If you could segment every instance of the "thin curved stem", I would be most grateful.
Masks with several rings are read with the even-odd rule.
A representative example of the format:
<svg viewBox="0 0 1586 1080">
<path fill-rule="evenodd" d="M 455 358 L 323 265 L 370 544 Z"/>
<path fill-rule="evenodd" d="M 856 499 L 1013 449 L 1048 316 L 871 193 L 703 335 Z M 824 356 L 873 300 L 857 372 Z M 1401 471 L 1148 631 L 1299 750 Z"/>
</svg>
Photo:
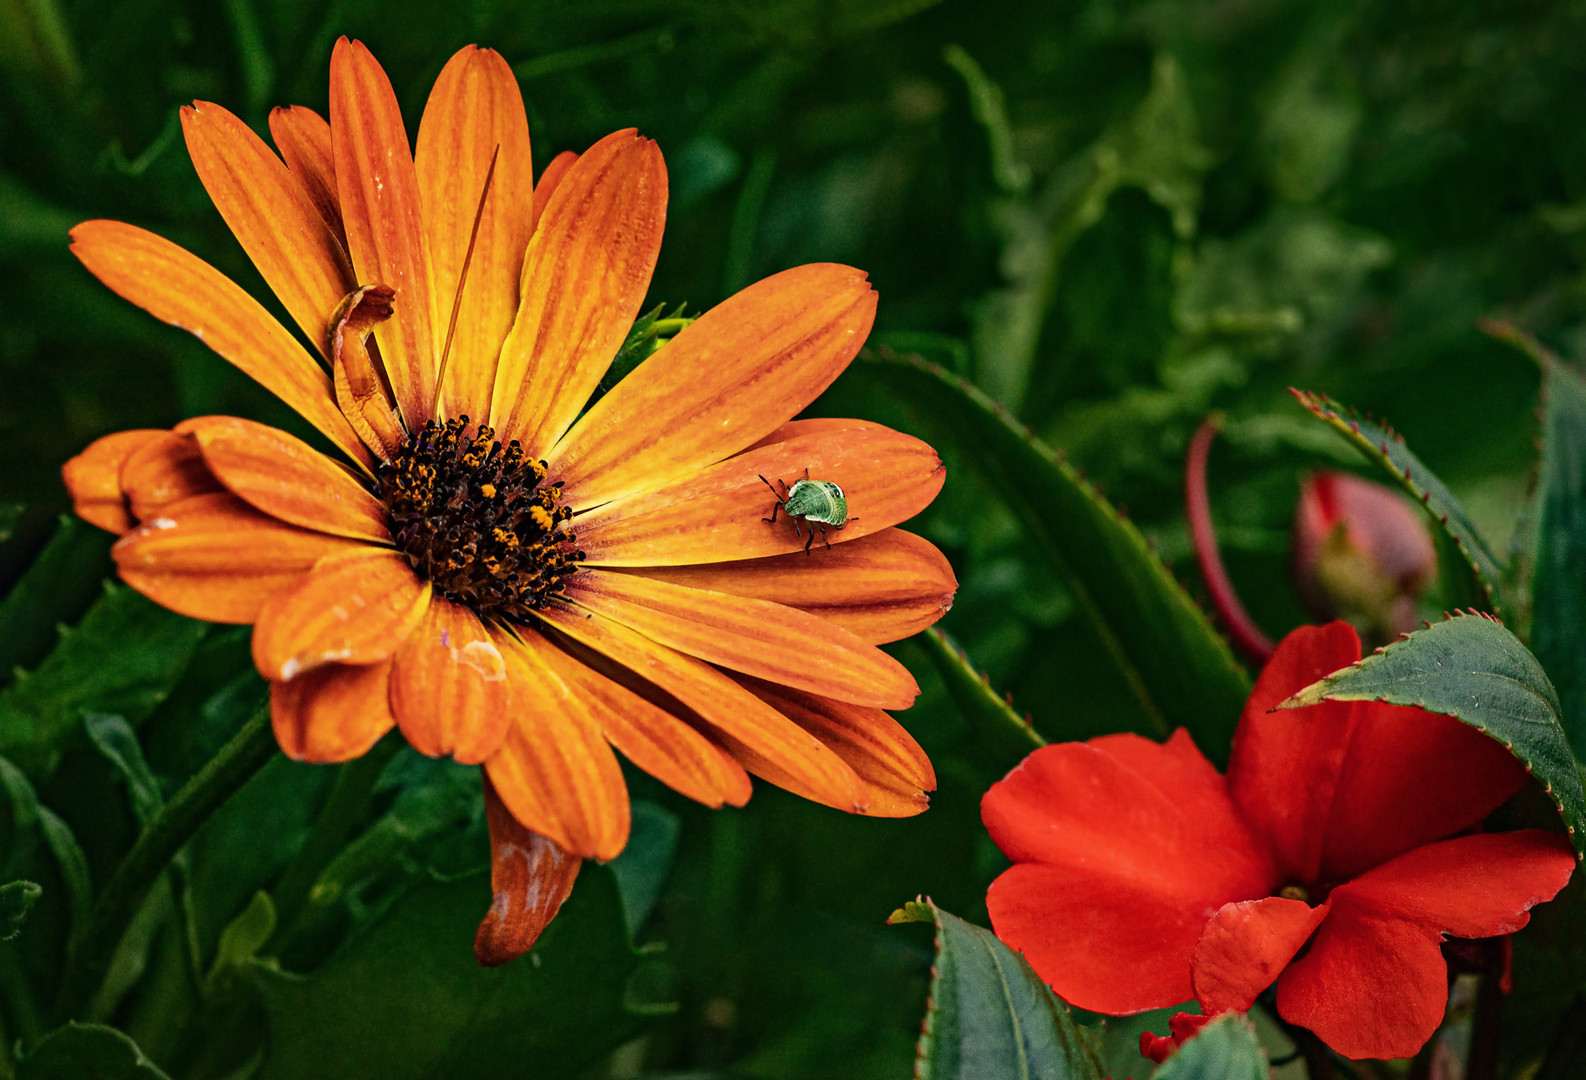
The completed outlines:
<svg viewBox="0 0 1586 1080">
<path fill-rule="evenodd" d="M 61 1021 L 83 1017 L 104 978 L 137 905 L 170 862 L 212 813 L 266 765 L 277 750 L 267 708 L 254 715 L 171 799 L 149 823 L 111 877 L 70 948 L 56 1010 Z"/>
<path fill-rule="evenodd" d="M 1212 416 L 1205 420 L 1192 438 L 1185 461 L 1185 490 L 1186 514 L 1198 562 L 1215 610 L 1226 628 L 1233 644 L 1249 659 L 1263 665 L 1275 650 L 1274 644 L 1255 623 L 1239 600 L 1222 562 L 1211 517 L 1206 476 L 1209 451 L 1219 426 L 1218 417 Z"/>
</svg>

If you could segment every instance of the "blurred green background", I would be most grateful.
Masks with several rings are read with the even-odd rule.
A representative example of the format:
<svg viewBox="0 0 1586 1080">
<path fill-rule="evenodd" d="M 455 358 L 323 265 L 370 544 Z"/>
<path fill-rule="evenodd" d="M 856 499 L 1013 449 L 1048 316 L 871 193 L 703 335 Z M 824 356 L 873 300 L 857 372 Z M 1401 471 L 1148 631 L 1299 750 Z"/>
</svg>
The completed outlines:
<svg viewBox="0 0 1586 1080">
<path fill-rule="evenodd" d="M 67 253 L 66 229 L 84 218 L 113 217 L 148 227 L 192 249 L 264 298 L 264 287 L 200 188 L 182 146 L 176 108 L 196 97 L 223 103 L 263 133 L 271 105 L 326 109 L 328 56 L 338 34 L 362 38 L 383 62 L 414 132 L 430 83 L 453 50 L 472 41 L 501 51 L 521 79 L 538 164 L 627 126 L 659 140 L 672 182 L 667 235 L 649 301 L 704 309 L 761 276 L 807 261 L 841 261 L 867 269 L 882 298 L 873 346 L 922 355 L 975 382 L 1102 486 L 1198 595 L 1183 517 L 1181 471 L 1187 437 L 1212 409 L 1229 417 L 1212 459 L 1212 499 L 1231 573 L 1258 620 L 1275 636 L 1306 617 L 1287 576 L 1287 524 L 1305 471 L 1358 461 L 1286 394 L 1289 385 L 1322 391 L 1391 420 L 1502 548 L 1519 521 L 1535 459 L 1537 367 L 1475 328 L 1484 315 L 1511 320 L 1572 357 L 1585 351 L 1586 145 L 1580 54 L 1586 4 L 1370 4 L 1271 0 L 1033 3 L 1004 0 L 583 0 L 579 2 L 0 0 L 0 593 L 55 539 L 56 576 L 29 601 L 29 621 L 0 628 L 0 667 L 33 667 L 99 595 L 109 539 L 82 528 L 57 536 L 61 462 L 100 434 L 224 411 L 300 429 L 295 417 L 184 333 L 157 323 L 99 286 Z M 433 881 L 486 863 L 476 772 L 400 754 L 382 777 L 339 886 L 271 967 L 225 956 L 220 933 L 289 862 L 330 783 L 330 771 L 276 761 L 198 838 L 187 870 L 200 965 L 221 979 L 207 1003 L 182 985 L 183 949 L 153 916 L 127 987 L 101 1010 L 174 1076 L 230 1076 L 273 1031 L 269 1075 L 905 1077 L 910 1071 L 932 955 L 926 933 L 881 922 L 917 892 L 984 924 L 984 888 L 1002 863 L 978 825 L 978 796 L 1011 762 L 977 744 L 918 645 L 901 645 L 926 694 L 904 718 L 935 760 L 942 785 L 926 816 L 897 823 L 850 818 L 761 785 L 746 810 L 707 813 L 634 774 L 642 827 L 616 872 L 588 870 L 538 964 L 486 979 L 468 947 L 489 889 Z M 962 588 L 943 626 L 1050 739 L 1117 730 L 1124 697 L 1052 569 L 944 425 L 920 418 L 863 359 L 813 411 L 875 418 L 931 439 L 950 466 L 944 494 L 916 526 L 951 557 Z M 207 630 L 141 608 L 133 597 L 122 633 L 166 647 L 164 685 L 134 718 L 152 773 L 167 791 L 193 771 L 260 698 L 242 630 Z M 92 879 L 102 881 L 136 829 L 111 765 L 80 736 L 32 779 L 81 841 Z M 50 980 L 48 948 L 8 955 L 0 980 Z M 391 1025 L 411 1025 L 415 1047 L 392 1048 Z M 622 914 L 644 953 L 621 943 Z"/>
</svg>

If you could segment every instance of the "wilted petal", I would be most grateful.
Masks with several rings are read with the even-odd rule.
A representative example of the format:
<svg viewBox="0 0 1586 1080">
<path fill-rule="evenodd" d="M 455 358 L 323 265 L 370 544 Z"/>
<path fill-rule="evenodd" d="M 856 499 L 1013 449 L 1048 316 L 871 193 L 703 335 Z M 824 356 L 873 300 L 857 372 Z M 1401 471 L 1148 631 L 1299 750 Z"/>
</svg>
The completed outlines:
<svg viewBox="0 0 1586 1080">
<path fill-rule="evenodd" d="M 583 860 L 561 849 L 547 837 L 522 826 L 505 807 L 486 774 L 483 781 L 491 847 L 493 901 L 475 936 L 475 953 L 480 965 L 495 966 L 513 960 L 526 953 L 553 919 L 572 889 Z"/>
<path fill-rule="evenodd" d="M 496 750 L 518 708 L 513 684 L 502 652 L 477 615 L 463 606 L 435 596 L 424 617 L 396 654 L 390 702 L 404 735 L 416 750 L 433 757 L 448 755 L 465 764 L 481 763 Z"/>
</svg>

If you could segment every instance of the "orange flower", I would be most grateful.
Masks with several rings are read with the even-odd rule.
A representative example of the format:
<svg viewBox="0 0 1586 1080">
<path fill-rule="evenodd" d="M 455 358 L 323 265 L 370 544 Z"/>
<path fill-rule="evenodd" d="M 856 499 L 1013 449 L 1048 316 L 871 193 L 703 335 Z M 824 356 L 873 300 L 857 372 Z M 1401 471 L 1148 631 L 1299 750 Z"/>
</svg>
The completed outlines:
<svg viewBox="0 0 1586 1080">
<path fill-rule="evenodd" d="M 99 439 L 63 470 L 80 515 L 123 536 L 113 551 L 122 578 L 155 601 L 196 618 L 254 625 L 253 648 L 283 752 L 301 761 L 336 762 L 359 756 L 395 725 L 419 752 L 484 765 L 498 898 L 476 944 L 485 962 L 519 954 L 565 896 L 581 858 L 612 859 L 627 841 L 630 808 L 615 750 L 677 791 L 713 807 L 747 800 L 751 774 L 841 810 L 894 817 L 923 811 L 935 774 L 916 742 L 883 710 L 907 707 L 919 691 L 906 670 L 876 647 L 934 623 L 957 587 L 946 561 L 929 543 L 891 527 L 924 509 L 945 479 L 935 452 L 918 440 L 861 420 L 793 420 L 855 356 L 871 326 L 877 298 L 862 272 L 836 264 L 797 267 L 751 286 L 699 318 L 586 409 L 639 313 L 657 256 L 666 209 L 667 175 L 657 146 L 627 130 L 554 160 L 533 185 L 528 127 L 514 75 L 496 52 L 465 47 L 440 72 L 411 150 L 389 81 L 365 46 L 342 39 L 332 54 L 329 123 L 303 107 L 276 109 L 269 119 L 279 158 L 236 116 L 209 102 L 181 110 L 186 142 L 203 185 L 310 348 L 239 287 L 184 249 L 129 224 L 90 220 L 73 229 L 73 252 L 103 283 L 162 320 L 185 328 L 293 407 L 346 457 L 346 464 L 275 428 L 232 417 L 197 417 L 168 431 L 127 431 Z M 793 478 L 805 472 L 843 487 L 855 517 L 808 557 L 790 522 L 765 523 L 774 502 L 759 476 Z"/>
</svg>

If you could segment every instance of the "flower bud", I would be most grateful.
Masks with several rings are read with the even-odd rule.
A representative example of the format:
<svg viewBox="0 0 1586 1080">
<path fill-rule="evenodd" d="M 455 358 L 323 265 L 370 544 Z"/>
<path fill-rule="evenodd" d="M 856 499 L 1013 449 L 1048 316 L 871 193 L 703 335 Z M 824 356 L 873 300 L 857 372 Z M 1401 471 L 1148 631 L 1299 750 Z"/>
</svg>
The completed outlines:
<svg viewBox="0 0 1586 1080">
<path fill-rule="evenodd" d="M 1363 639 L 1382 643 L 1416 628 L 1419 599 L 1435 577 L 1436 555 L 1421 513 L 1398 494 L 1381 485 L 1344 473 L 1323 471 L 1306 479 L 1295 514 L 1292 542 L 1296 587 L 1320 619 L 1341 618 L 1355 625 Z"/>
</svg>

